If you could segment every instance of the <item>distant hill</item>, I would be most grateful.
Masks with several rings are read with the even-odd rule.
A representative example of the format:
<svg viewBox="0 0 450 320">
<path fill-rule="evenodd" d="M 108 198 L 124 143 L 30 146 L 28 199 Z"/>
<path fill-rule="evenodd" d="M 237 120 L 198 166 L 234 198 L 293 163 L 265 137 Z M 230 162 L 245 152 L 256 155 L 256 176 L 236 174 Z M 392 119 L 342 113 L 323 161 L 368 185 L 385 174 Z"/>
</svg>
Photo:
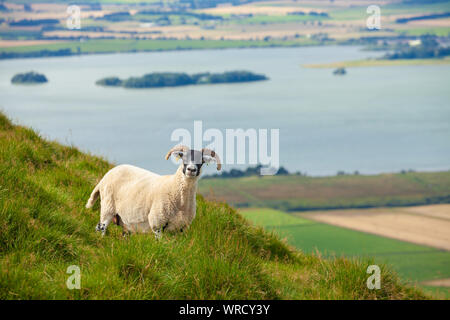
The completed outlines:
<svg viewBox="0 0 450 320">
<path fill-rule="evenodd" d="M 349 174 L 339 172 L 337 176 L 321 177 L 312 177 L 300 174 L 265 176 L 256 175 L 239 177 L 218 178 L 214 177 L 201 180 L 199 184 L 199 192 L 209 199 L 218 199 L 239 207 L 265 207 L 288 211 L 318 210 L 356 208 L 387 207 L 444 203 L 450 203 L 450 171 L 434 172 L 403 172 L 399 173 L 371 175 Z"/>
<path fill-rule="evenodd" d="M 206 201 L 199 195 L 197 203 L 197 216 L 188 232 L 164 235 L 160 241 L 156 241 L 153 235 L 133 235 L 124 239 L 118 226 L 111 226 L 105 238 L 93 231 L 99 219 L 98 204 L 91 211 L 83 207 L 94 185 L 113 165 L 103 159 L 83 153 L 73 147 L 68 147 L 43 139 L 31 129 L 14 125 L 1 113 L 0 115 L 0 286 L 0 299 L 417 299 L 430 298 L 418 289 L 408 287 L 401 283 L 393 272 L 382 265 L 382 285 L 380 290 L 369 290 L 366 285 L 368 265 L 372 264 L 371 260 L 350 260 L 342 258 L 324 259 L 317 255 L 305 254 L 291 248 L 274 235 L 252 225 L 227 204 Z M 80 266 L 81 273 L 81 290 L 67 290 L 67 268 L 72 265 Z"/>
</svg>

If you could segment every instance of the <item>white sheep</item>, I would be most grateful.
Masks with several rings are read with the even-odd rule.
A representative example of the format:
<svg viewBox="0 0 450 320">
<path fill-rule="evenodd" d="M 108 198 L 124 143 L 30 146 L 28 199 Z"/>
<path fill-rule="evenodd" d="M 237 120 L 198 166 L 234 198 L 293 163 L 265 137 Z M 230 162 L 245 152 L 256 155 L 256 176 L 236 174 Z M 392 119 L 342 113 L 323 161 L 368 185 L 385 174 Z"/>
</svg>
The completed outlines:
<svg viewBox="0 0 450 320">
<path fill-rule="evenodd" d="M 158 239 L 161 235 L 161 231 L 165 230 L 172 231 L 181 231 L 190 225 L 196 214 L 196 194 L 198 178 L 203 164 L 214 160 L 217 164 L 217 170 L 221 169 L 220 159 L 214 151 L 207 149 L 201 151 L 191 150 L 185 146 L 175 146 L 165 155 L 167 161 L 173 153 L 183 161 L 174 175 L 161 175 L 130 165 L 119 165 L 107 172 L 94 189 L 85 207 L 90 209 L 100 195 L 101 201 L 100 221 L 95 229 L 104 235 L 109 224 L 113 221 L 118 225 L 122 225 L 124 232 L 144 232 L 153 231 Z"/>
</svg>

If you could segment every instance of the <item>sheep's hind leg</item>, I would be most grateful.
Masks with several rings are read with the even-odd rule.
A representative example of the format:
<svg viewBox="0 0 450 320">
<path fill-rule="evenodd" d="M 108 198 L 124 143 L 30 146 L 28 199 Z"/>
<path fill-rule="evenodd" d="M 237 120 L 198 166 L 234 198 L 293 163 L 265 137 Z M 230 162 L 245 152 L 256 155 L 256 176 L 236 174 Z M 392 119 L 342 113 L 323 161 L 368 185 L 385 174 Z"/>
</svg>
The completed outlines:
<svg viewBox="0 0 450 320">
<path fill-rule="evenodd" d="M 123 237 L 127 237 L 130 233 L 130 232 L 123 222 L 119 214 L 115 214 L 112 220 L 113 223 L 122 228 L 122 235 Z"/>
<path fill-rule="evenodd" d="M 108 216 L 104 219 L 102 218 L 100 222 L 97 225 L 95 230 L 102 233 L 102 236 L 104 236 L 106 232 L 107 228 L 112 221 L 113 216 Z"/>
<path fill-rule="evenodd" d="M 109 225 L 113 220 L 117 213 L 116 212 L 113 199 L 111 195 L 113 193 L 109 190 L 102 190 L 106 192 L 100 191 L 100 221 L 95 228 L 95 231 L 100 231 L 103 237 L 104 236 Z M 104 193 L 107 196 L 103 196 Z"/>
<path fill-rule="evenodd" d="M 102 236 L 104 236 L 109 225 L 113 220 L 114 216 L 116 215 L 113 204 L 112 199 L 111 199 L 105 198 L 107 199 L 101 199 L 101 208 L 100 221 L 97 225 L 96 227 L 96 231 L 102 232 Z"/>
<path fill-rule="evenodd" d="M 101 231 L 102 233 L 105 229 L 104 223 L 103 225 L 101 222 L 99 222 L 96 227 L 95 230 L 95 231 L 99 232 Z"/>
</svg>

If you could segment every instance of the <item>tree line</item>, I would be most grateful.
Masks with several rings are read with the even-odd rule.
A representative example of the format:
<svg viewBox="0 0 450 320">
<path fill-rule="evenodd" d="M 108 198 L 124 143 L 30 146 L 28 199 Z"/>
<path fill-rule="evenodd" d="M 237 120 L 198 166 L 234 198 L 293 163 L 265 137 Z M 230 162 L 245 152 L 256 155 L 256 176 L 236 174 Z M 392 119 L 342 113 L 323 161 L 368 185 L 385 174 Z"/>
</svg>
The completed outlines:
<svg viewBox="0 0 450 320">
<path fill-rule="evenodd" d="M 244 177 L 257 176 L 261 176 L 260 171 L 263 166 L 259 164 L 253 167 L 249 167 L 244 170 L 237 169 L 233 168 L 228 171 L 224 171 L 220 174 L 205 175 L 203 179 L 214 178 L 237 178 Z M 275 175 L 290 175 L 290 174 L 287 169 L 281 166 Z M 301 175 L 301 173 L 297 172 L 296 175 Z"/>
<path fill-rule="evenodd" d="M 389 53 L 385 54 L 384 59 L 388 59 L 392 60 L 399 59 L 422 59 L 439 58 L 443 58 L 450 55 L 450 47 L 445 47 L 440 45 L 437 40 L 435 36 L 428 35 L 420 36 L 420 44 L 416 46 L 404 46 L 399 49 L 393 53 Z"/>
</svg>

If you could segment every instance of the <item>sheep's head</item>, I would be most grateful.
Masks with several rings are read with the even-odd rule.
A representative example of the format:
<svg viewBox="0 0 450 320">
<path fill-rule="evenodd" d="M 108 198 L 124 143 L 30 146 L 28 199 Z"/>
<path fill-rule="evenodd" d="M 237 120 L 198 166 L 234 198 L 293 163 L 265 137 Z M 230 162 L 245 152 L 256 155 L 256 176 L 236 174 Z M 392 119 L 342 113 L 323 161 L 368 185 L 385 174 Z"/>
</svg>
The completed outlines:
<svg viewBox="0 0 450 320">
<path fill-rule="evenodd" d="M 200 174 L 202 165 L 209 162 L 214 161 L 217 163 L 217 170 L 221 170 L 221 164 L 220 159 L 216 153 L 212 150 L 204 148 L 200 151 L 196 150 L 192 150 L 185 146 L 180 145 L 173 148 L 168 152 L 165 158 L 168 160 L 172 154 L 177 157 L 182 159 L 182 169 L 183 173 L 186 177 L 191 178 L 198 177 Z"/>
</svg>

